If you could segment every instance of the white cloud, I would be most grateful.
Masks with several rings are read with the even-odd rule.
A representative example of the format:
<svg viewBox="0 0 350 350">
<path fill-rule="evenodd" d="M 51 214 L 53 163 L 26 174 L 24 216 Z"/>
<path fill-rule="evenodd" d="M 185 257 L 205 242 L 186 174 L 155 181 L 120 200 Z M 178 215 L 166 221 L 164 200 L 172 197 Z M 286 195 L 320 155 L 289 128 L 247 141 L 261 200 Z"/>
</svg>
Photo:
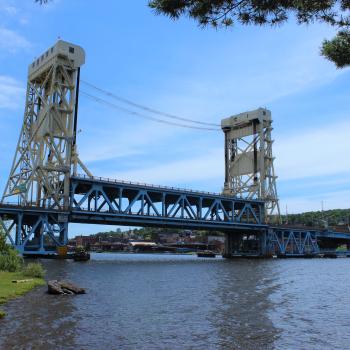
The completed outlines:
<svg viewBox="0 0 350 350">
<path fill-rule="evenodd" d="M 19 107 L 22 107 L 24 99 L 23 98 L 25 91 L 22 84 L 18 81 L 13 78 L 8 76 L 4 76 L 0 75 L 0 108 L 4 108 L 15 109 Z"/>
<path fill-rule="evenodd" d="M 302 190 L 311 190 L 319 188 L 328 188 L 336 186 L 343 186 L 350 185 L 350 173 L 341 173 L 337 174 L 333 174 L 332 176 L 327 175 L 319 177 L 304 178 L 303 181 L 298 181 L 301 179 L 289 180 L 283 180 L 279 179 L 278 183 L 279 187 L 286 191 L 292 187 L 294 191 L 295 190 L 301 191 Z"/>
<path fill-rule="evenodd" d="M 186 183 L 188 182 L 206 180 L 216 178 L 222 176 L 224 170 L 223 166 L 224 164 L 222 154 L 222 150 L 217 149 L 206 153 L 202 156 L 195 158 L 191 158 L 159 165 L 148 168 L 139 169 L 130 171 L 120 172 L 114 174 L 110 174 L 109 177 L 132 181 L 137 181 L 158 184 Z"/>
<path fill-rule="evenodd" d="M 100 128 L 93 125 L 83 125 L 83 134 L 79 138 L 79 151 L 81 155 L 81 159 L 85 162 L 105 161 L 134 155 L 149 154 L 149 148 L 153 145 L 161 145 L 174 133 L 173 129 L 162 125 L 156 125 L 152 123 L 145 123 L 136 118 L 127 124 L 123 123 L 123 118 L 112 114 L 113 118 L 109 118 L 108 114 L 104 114 L 102 127 Z M 97 142 L 91 141 L 96 139 Z"/>
<path fill-rule="evenodd" d="M 31 47 L 30 43 L 26 38 L 14 31 L 3 27 L 0 27 L 0 49 L 5 50 L 12 53 L 17 51 L 21 49 L 27 49 Z"/>
<path fill-rule="evenodd" d="M 282 180 L 296 179 L 315 176 L 322 176 L 346 172 L 350 172 L 350 160 L 349 156 L 350 148 L 350 139 L 349 135 L 350 125 L 350 121 L 345 121 L 332 124 L 306 131 L 294 136 L 279 136 L 277 142 L 274 143 L 274 155 L 276 156 L 275 169 L 278 176 Z M 344 116 L 344 118 L 349 118 L 349 116 Z"/>
<path fill-rule="evenodd" d="M 350 208 L 350 190 L 343 191 L 325 192 L 310 196 L 300 195 L 292 197 L 285 197 L 280 200 L 280 208 L 283 215 L 285 212 L 286 204 L 288 207 L 288 213 L 299 213 L 309 211 L 320 211 L 322 208 L 322 201 L 324 210 L 337 209 L 345 209 Z"/>
<path fill-rule="evenodd" d="M 15 16 L 18 12 L 18 10 L 15 6 L 7 4 L 3 6 L 3 11 L 7 14 L 11 16 Z"/>
<path fill-rule="evenodd" d="M 286 26 L 280 31 L 270 31 L 261 33 L 261 28 L 256 29 L 256 35 L 261 35 L 261 42 L 245 36 L 245 41 L 239 41 L 230 46 L 230 40 L 225 47 L 218 46 L 205 61 L 200 57 L 200 53 L 189 53 L 185 51 L 178 55 L 190 55 L 188 65 L 195 65 L 193 70 L 177 76 L 171 76 L 171 72 L 163 72 L 170 75 L 171 85 L 159 91 L 157 108 L 175 111 L 181 115 L 208 120 L 217 121 L 224 116 L 267 105 L 283 97 L 299 93 L 308 89 L 324 85 L 332 81 L 340 75 L 347 73 L 348 69 L 337 70 L 333 64 L 329 62 L 319 54 L 319 47 L 324 37 L 333 35 L 334 31 L 328 27 L 316 26 L 311 26 L 307 29 L 294 26 Z M 148 96 L 149 101 L 154 100 L 154 96 Z"/>
<path fill-rule="evenodd" d="M 276 157 L 275 166 L 276 173 L 281 180 L 288 180 L 324 176 L 346 172 L 350 172 L 350 163 L 349 159 L 350 143 L 349 131 L 350 129 L 350 122 L 347 121 L 308 131 L 296 136 L 292 135 L 286 135 L 273 144 L 275 148 L 274 153 Z M 140 181 L 163 184 L 176 183 L 185 183 L 193 181 L 202 181 L 217 178 L 219 182 L 223 178 L 224 168 L 223 150 L 220 148 L 214 148 L 200 156 L 188 158 L 179 161 L 163 163 L 156 166 L 109 174 L 109 177 L 135 181 Z M 195 142 L 190 140 L 187 143 L 188 149 L 191 150 L 191 144 Z M 204 144 L 202 149 L 206 149 Z"/>
</svg>

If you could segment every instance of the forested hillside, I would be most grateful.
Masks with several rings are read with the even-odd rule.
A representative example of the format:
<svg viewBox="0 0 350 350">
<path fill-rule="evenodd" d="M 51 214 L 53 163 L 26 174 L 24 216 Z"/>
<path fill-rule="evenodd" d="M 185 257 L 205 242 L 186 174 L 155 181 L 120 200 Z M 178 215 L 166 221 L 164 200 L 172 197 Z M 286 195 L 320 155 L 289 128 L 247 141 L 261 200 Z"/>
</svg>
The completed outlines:
<svg viewBox="0 0 350 350">
<path fill-rule="evenodd" d="M 292 225 L 302 225 L 316 227 L 339 226 L 343 226 L 345 227 L 350 225 L 350 209 L 335 209 L 333 210 L 307 212 L 296 214 L 282 215 L 282 223 Z M 114 231 L 102 232 L 96 233 L 95 236 L 98 236 L 102 240 L 115 235 L 123 235 L 127 236 L 131 233 L 142 236 L 146 239 L 150 239 L 152 240 L 156 238 L 158 233 L 164 232 L 177 233 L 184 231 L 180 229 L 173 229 L 151 228 L 147 227 L 145 228 L 126 230 L 118 228 Z M 221 235 L 222 233 L 214 231 L 194 230 L 195 234 L 203 237 L 207 235 Z"/>
<path fill-rule="evenodd" d="M 335 209 L 333 210 L 319 211 L 307 212 L 296 214 L 283 215 L 282 218 L 283 223 L 294 224 L 300 224 L 310 226 L 324 226 L 328 224 L 329 226 L 344 225 L 349 225 L 350 221 L 350 209 Z"/>
</svg>

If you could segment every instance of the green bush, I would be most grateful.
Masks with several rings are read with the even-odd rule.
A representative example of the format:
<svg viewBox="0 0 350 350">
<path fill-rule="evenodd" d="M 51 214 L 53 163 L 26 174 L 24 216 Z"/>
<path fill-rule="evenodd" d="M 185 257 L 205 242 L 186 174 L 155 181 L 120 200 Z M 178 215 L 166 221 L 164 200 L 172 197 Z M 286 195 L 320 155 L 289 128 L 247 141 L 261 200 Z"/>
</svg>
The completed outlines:
<svg viewBox="0 0 350 350">
<path fill-rule="evenodd" d="M 45 271 L 43 267 L 40 263 L 29 263 L 28 265 L 24 266 L 23 273 L 26 276 L 36 278 L 43 278 L 45 274 Z"/>
<path fill-rule="evenodd" d="M 23 259 L 14 248 L 8 248 L 6 251 L 0 252 L 0 271 L 6 271 L 13 272 L 21 270 L 21 269 L 23 265 Z"/>
<path fill-rule="evenodd" d="M 4 311 L 0 310 L 0 319 L 5 317 L 6 315 L 6 313 Z"/>
<path fill-rule="evenodd" d="M 8 251 L 9 247 L 9 246 L 6 242 L 6 237 L 5 233 L 2 228 L 0 224 L 0 253 L 3 253 Z"/>
</svg>

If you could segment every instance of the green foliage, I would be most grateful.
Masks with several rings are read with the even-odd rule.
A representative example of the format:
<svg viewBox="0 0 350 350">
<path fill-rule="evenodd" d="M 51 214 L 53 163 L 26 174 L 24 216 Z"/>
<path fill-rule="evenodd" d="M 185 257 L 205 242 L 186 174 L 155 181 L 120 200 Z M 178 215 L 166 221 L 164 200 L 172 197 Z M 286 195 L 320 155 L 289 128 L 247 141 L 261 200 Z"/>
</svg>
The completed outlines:
<svg viewBox="0 0 350 350">
<path fill-rule="evenodd" d="M 5 317 L 6 315 L 6 313 L 4 311 L 0 310 L 0 319 Z"/>
<path fill-rule="evenodd" d="M 43 267 L 40 263 L 29 263 L 28 265 L 24 266 L 23 272 L 24 276 L 36 278 L 43 278 L 45 274 L 45 271 Z"/>
<path fill-rule="evenodd" d="M 302 225 L 311 226 L 315 227 L 324 226 L 327 224 L 330 226 L 342 225 L 346 225 L 350 224 L 350 209 L 333 209 L 335 210 L 320 211 L 308 212 L 297 214 L 289 214 L 288 216 L 282 215 L 282 219 L 283 223 Z"/>
<path fill-rule="evenodd" d="M 11 247 L 10 247 L 5 251 L 0 252 L 0 271 L 6 271 L 13 272 L 21 270 L 21 269 L 23 265 L 23 260 L 16 250 Z"/>
<path fill-rule="evenodd" d="M 295 16 L 298 23 L 310 23 L 317 21 L 339 26 L 346 26 L 350 24 L 350 18 L 347 12 L 350 8 L 350 2 L 346 0 L 331 1 L 317 0 L 312 1 L 308 0 L 270 1 L 263 1 L 247 0 L 243 1 L 235 0 L 193 0 L 189 1 L 159 0 L 151 0 L 148 5 L 159 14 L 164 14 L 173 19 L 177 19 L 181 16 L 185 15 L 194 19 L 202 26 L 211 25 L 215 27 L 220 26 L 231 26 L 237 22 L 242 24 L 269 25 L 274 25 L 286 22 L 291 15 Z"/>
<path fill-rule="evenodd" d="M 4 231 L 1 225 L 0 226 L 0 253 L 7 251 L 9 247 L 7 243 L 6 242 L 6 236 Z"/>
<path fill-rule="evenodd" d="M 345 30 L 340 32 L 331 40 L 325 40 L 322 45 L 321 54 L 329 60 L 335 63 L 338 68 L 342 68 L 350 65 L 350 30 Z"/>
<path fill-rule="evenodd" d="M 22 258 L 15 249 L 8 244 L 6 242 L 6 236 L 2 228 L 0 228 L 0 271 L 8 271 L 12 272 L 19 271 L 22 267 L 23 263 L 23 259 Z"/>
</svg>

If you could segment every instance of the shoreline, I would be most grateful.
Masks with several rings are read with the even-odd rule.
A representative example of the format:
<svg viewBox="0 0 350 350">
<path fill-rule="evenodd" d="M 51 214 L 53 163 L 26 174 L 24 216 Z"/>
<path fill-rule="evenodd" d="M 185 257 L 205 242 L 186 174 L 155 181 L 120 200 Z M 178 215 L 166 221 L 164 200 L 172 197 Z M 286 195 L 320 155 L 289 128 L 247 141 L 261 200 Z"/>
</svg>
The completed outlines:
<svg viewBox="0 0 350 350">
<path fill-rule="evenodd" d="M 9 301 L 25 294 L 37 287 L 45 284 L 45 280 L 42 278 L 29 278 L 22 273 L 24 272 L 14 272 L 0 271 L 0 307 Z M 0 308 L 0 319 L 4 318 L 7 314 L 2 310 Z M 22 283 L 13 283 L 12 280 L 27 280 Z"/>
</svg>

